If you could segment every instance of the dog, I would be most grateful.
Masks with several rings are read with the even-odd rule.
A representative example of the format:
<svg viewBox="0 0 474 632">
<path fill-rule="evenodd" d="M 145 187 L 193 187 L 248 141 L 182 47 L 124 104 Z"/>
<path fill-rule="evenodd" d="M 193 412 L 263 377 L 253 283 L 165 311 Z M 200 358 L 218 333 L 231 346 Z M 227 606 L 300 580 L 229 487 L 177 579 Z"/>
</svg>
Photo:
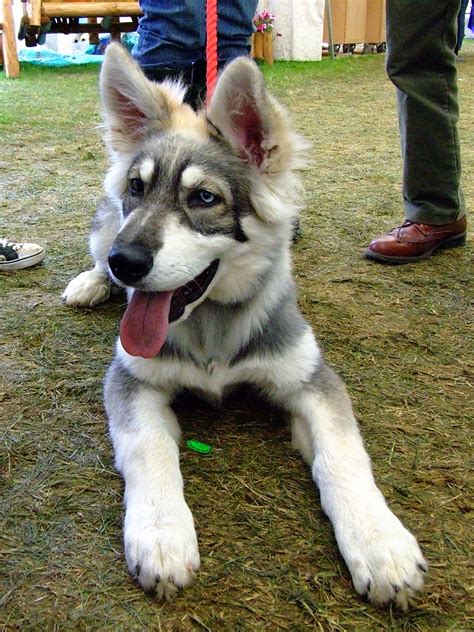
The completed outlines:
<svg viewBox="0 0 474 632">
<path fill-rule="evenodd" d="M 89 241 L 95 267 L 72 279 L 62 297 L 68 306 L 92 306 L 108 298 L 112 281 L 128 292 L 128 306 L 122 320 L 114 358 L 105 378 L 104 399 L 117 468 L 125 482 L 124 548 L 129 571 L 143 588 L 167 599 L 191 582 L 201 563 L 193 518 L 184 497 L 178 447 L 181 429 L 169 404 L 181 389 L 191 389 L 221 399 L 231 387 L 249 382 L 290 414 L 293 443 L 311 468 L 324 510 L 333 525 L 338 546 L 352 577 L 356 591 L 378 605 L 392 603 L 405 610 L 423 586 L 427 565 L 415 538 L 391 512 L 376 484 L 344 384 L 326 364 L 311 328 L 300 313 L 291 269 L 290 242 L 301 201 L 299 176 L 305 146 L 293 131 L 286 110 L 268 93 L 256 63 L 242 56 L 223 69 L 207 109 L 197 113 L 183 102 L 185 88 L 177 82 L 151 83 L 126 51 L 116 43 L 108 48 L 100 79 L 106 143 L 112 162 L 105 181 L 106 197 L 98 209 Z"/>
</svg>

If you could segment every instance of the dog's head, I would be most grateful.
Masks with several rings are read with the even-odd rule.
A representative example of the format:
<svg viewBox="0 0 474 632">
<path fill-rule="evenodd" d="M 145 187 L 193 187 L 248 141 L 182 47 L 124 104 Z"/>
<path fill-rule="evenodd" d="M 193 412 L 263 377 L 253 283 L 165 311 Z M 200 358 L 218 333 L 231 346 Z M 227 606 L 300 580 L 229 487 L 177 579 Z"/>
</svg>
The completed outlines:
<svg viewBox="0 0 474 632">
<path fill-rule="evenodd" d="M 184 318 L 208 296 L 220 301 L 237 301 L 247 298 L 258 278 L 272 262 L 280 244 L 287 244 L 297 209 L 298 181 L 292 170 L 297 166 L 297 140 L 291 131 L 285 111 L 267 92 L 260 71 L 252 61 L 242 57 L 229 64 L 221 74 L 207 112 L 196 113 L 183 102 L 184 89 L 181 84 L 167 81 L 161 84 L 150 82 L 127 52 L 118 44 L 108 48 L 101 75 L 101 93 L 104 112 L 107 145 L 112 155 L 112 167 L 106 179 L 106 190 L 122 209 L 121 227 L 109 255 L 109 267 L 114 280 L 134 290 L 121 330 L 122 344 L 130 354 L 151 357 L 157 354 L 166 337 L 168 323 Z"/>
</svg>

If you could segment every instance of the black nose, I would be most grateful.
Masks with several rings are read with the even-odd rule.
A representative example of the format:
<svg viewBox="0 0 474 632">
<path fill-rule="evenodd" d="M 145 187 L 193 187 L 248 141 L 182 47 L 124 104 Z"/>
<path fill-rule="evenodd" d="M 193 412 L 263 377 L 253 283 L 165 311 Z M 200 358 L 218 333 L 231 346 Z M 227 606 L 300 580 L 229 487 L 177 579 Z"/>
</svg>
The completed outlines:
<svg viewBox="0 0 474 632">
<path fill-rule="evenodd" d="M 153 265 L 153 256 L 151 252 L 141 244 L 127 243 L 115 243 L 109 253 L 108 262 L 111 271 L 116 278 L 126 284 L 134 285 L 149 273 Z"/>
</svg>

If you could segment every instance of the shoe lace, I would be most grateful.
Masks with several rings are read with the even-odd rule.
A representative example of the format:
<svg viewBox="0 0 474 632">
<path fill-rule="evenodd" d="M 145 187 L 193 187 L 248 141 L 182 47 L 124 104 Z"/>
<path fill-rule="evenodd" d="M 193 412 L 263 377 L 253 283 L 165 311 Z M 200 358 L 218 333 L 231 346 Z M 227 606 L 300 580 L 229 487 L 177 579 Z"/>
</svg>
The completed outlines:
<svg viewBox="0 0 474 632">
<path fill-rule="evenodd" d="M 401 230 L 414 224 L 416 223 L 412 221 L 405 219 L 403 223 L 402 224 L 395 227 L 390 231 L 390 233 L 394 233 L 396 232 L 398 238 Z"/>
<path fill-rule="evenodd" d="M 22 248 L 23 244 L 21 243 L 8 241 L 7 239 L 0 239 L 0 248 L 3 249 L 11 249 L 17 252 Z"/>
</svg>

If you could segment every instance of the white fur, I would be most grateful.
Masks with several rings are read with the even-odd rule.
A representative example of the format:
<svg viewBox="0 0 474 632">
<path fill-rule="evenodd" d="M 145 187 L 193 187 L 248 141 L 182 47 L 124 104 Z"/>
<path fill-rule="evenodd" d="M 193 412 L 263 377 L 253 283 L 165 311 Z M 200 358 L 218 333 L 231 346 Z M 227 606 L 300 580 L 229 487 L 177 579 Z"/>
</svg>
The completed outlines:
<svg viewBox="0 0 474 632">
<path fill-rule="evenodd" d="M 183 483 L 179 468 L 179 457 L 177 445 L 180 433 L 176 419 L 165 398 L 158 391 L 142 387 L 135 395 L 131 412 L 131 426 L 125 430 L 123 426 L 111 425 L 111 434 L 115 447 L 116 466 L 126 480 L 125 499 L 124 543 L 128 567 L 132 575 L 139 574 L 142 587 L 146 590 L 156 589 L 158 597 L 170 598 L 176 591 L 177 586 L 183 587 L 191 583 L 194 573 L 199 567 L 200 562 L 193 517 L 183 497 Z M 148 482 L 144 488 L 143 481 Z"/>
<path fill-rule="evenodd" d="M 280 396 L 284 393 L 292 393 L 299 388 L 302 382 L 309 380 L 320 357 L 320 351 L 312 332 L 309 328 L 297 344 L 285 353 L 259 358 L 254 357 L 231 366 L 223 360 L 219 362 L 219 354 L 214 342 L 212 364 L 206 364 L 206 368 L 201 368 L 191 363 L 185 363 L 174 360 L 163 360 L 158 358 L 150 360 L 131 356 L 124 351 L 119 340 L 117 342 L 117 352 L 130 373 L 139 379 L 171 395 L 182 388 L 194 389 L 209 393 L 220 400 L 228 387 L 249 381 L 271 391 L 275 389 L 279 392 Z"/>
<path fill-rule="evenodd" d="M 200 167 L 196 166 L 191 166 L 186 168 L 183 172 L 181 176 L 181 181 L 184 187 L 191 188 L 197 187 L 205 178 L 205 173 Z"/>
<path fill-rule="evenodd" d="M 144 281 L 149 291 L 162 291 L 173 290 L 186 284 L 192 280 L 207 268 L 214 259 L 221 258 L 226 251 L 233 245 L 233 240 L 229 237 L 223 235 L 207 236 L 192 230 L 188 227 L 179 223 L 175 216 L 169 216 L 163 230 L 163 245 L 154 256 L 153 268 Z"/>
<path fill-rule="evenodd" d="M 106 274 L 108 273 L 107 258 L 112 244 L 118 232 L 120 224 L 121 203 L 117 203 L 108 214 L 107 220 L 99 231 L 93 231 L 90 236 L 89 245 L 90 251 L 93 258 L 96 262 L 96 267 Z"/>
<path fill-rule="evenodd" d="M 140 177 L 142 181 L 146 183 L 150 183 L 152 177 L 155 169 L 155 165 L 154 161 L 150 158 L 146 158 L 138 167 L 138 172 Z"/>
<path fill-rule="evenodd" d="M 122 206 L 120 196 L 125 193 L 128 182 L 127 174 L 134 155 L 121 155 L 119 159 L 118 155 L 113 161 L 106 175 L 104 182 L 104 189 L 108 197 L 118 205 Z"/>
<path fill-rule="evenodd" d="M 94 269 L 83 272 L 70 281 L 63 293 L 62 298 L 65 304 L 71 307 L 80 306 L 92 307 L 105 301 L 110 297 L 110 282 L 108 276 L 102 271 L 101 266 L 96 266 Z"/>
<path fill-rule="evenodd" d="M 116 202 L 108 216 L 108 220 L 100 230 L 91 232 L 89 246 L 95 265 L 94 269 L 83 272 L 70 281 L 63 293 L 62 298 L 65 304 L 71 307 L 92 307 L 109 299 L 111 287 L 110 278 L 108 273 L 107 258 L 112 244 L 118 232 L 120 224 L 120 202 Z"/>
<path fill-rule="evenodd" d="M 312 333 L 309 329 L 296 345 L 284 354 L 246 360 L 232 367 L 215 360 L 206 367 L 200 368 L 193 364 L 169 360 L 148 360 L 128 356 L 118 342 L 118 354 L 131 374 L 169 396 L 182 387 L 200 390 L 220 399 L 227 387 L 248 381 L 260 386 L 278 401 L 289 407 L 293 414 L 292 420 L 294 444 L 312 466 L 314 479 L 320 490 L 322 506 L 333 524 L 339 548 L 351 573 L 356 590 L 361 594 L 367 594 L 371 601 L 379 605 L 392 601 L 405 610 L 423 585 L 423 568 L 426 564 L 415 538 L 403 526 L 389 509 L 373 478 L 369 459 L 365 450 L 350 405 L 345 408 L 346 419 L 339 419 L 324 397 L 309 386 L 301 386 L 308 382 L 320 358 L 320 352 Z M 160 486 L 167 487 L 163 478 Z"/>
<path fill-rule="evenodd" d="M 227 251 L 218 272 L 218 280 L 209 293 L 209 297 L 220 302 L 229 303 L 246 300 L 253 294 L 256 281 L 261 275 L 273 268 L 280 276 L 273 282 L 277 283 L 283 281 L 291 271 L 291 261 L 288 249 L 281 246 L 289 242 L 292 228 L 290 223 L 283 223 L 274 226 L 271 231 L 258 217 L 249 216 L 242 219 L 242 227 L 249 240 L 243 244 L 235 245 L 232 249 Z M 280 259 L 275 263 L 268 255 L 273 252 L 281 252 Z"/>
<path fill-rule="evenodd" d="M 393 602 L 404 611 L 423 586 L 423 574 L 426 563 L 415 538 L 389 509 L 382 494 L 376 486 L 368 457 L 350 407 L 346 411 L 347 419 L 338 419 L 324 397 L 310 389 L 306 388 L 289 402 L 296 414 L 293 419 L 294 442 L 311 464 L 314 479 L 319 488 L 322 507 L 333 524 L 338 545 L 351 574 L 356 590 L 361 594 L 367 594 L 371 602 L 381 605 Z"/>
</svg>

